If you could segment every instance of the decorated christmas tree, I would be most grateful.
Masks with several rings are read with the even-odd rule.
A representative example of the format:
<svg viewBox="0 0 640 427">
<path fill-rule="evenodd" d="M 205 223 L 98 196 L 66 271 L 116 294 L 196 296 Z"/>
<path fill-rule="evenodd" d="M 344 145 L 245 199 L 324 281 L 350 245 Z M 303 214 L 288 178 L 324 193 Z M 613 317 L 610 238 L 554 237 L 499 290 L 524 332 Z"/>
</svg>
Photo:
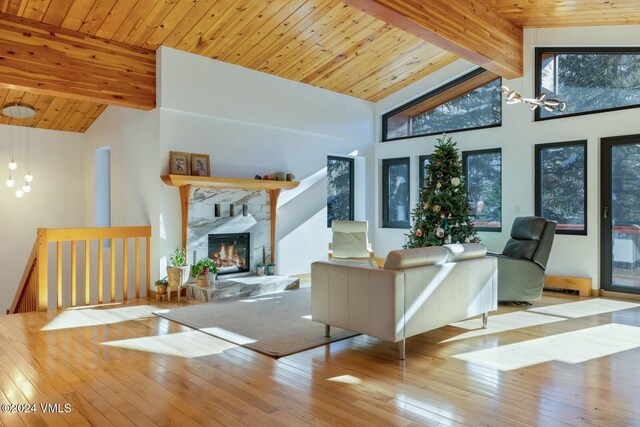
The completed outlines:
<svg viewBox="0 0 640 427">
<path fill-rule="evenodd" d="M 469 214 L 469 203 L 465 189 L 461 163 L 458 150 L 455 143 L 451 137 L 443 136 L 438 138 L 435 151 L 430 157 L 424 185 L 420 189 L 419 201 L 411 213 L 414 224 L 407 236 L 407 242 L 404 248 L 411 248 L 431 246 L 439 246 L 449 243 L 477 242 L 476 232 Z"/>
</svg>

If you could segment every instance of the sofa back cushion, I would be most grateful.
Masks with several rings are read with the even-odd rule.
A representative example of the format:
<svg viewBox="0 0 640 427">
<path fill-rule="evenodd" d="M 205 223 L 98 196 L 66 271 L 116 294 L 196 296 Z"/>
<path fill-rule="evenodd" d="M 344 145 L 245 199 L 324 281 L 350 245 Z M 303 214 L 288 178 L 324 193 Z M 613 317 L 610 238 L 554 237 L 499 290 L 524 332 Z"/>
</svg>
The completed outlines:
<svg viewBox="0 0 640 427">
<path fill-rule="evenodd" d="M 443 246 L 448 250 L 447 262 L 455 262 L 462 261 L 470 259 L 479 258 L 486 256 L 487 250 L 485 246 L 481 244 L 475 243 L 464 243 L 462 244 L 448 244 Z"/>
<path fill-rule="evenodd" d="M 441 264 L 446 263 L 449 252 L 445 247 L 426 247 L 422 248 L 416 248 L 391 251 L 387 256 L 384 263 L 383 269 L 396 270 L 419 267 L 428 265 Z"/>
</svg>

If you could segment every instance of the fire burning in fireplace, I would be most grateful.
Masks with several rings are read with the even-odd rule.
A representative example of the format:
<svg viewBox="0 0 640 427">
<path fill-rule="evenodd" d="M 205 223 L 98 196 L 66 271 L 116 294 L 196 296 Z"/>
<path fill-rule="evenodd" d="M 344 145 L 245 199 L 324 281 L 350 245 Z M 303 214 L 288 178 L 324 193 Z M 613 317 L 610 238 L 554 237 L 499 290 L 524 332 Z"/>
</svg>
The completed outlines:
<svg viewBox="0 0 640 427">
<path fill-rule="evenodd" d="M 218 268 L 218 273 L 223 274 L 236 272 L 249 271 L 249 233 L 242 233 L 240 234 L 215 234 L 209 235 L 209 256 L 215 263 Z"/>
<path fill-rule="evenodd" d="M 218 268 L 235 267 L 243 267 L 245 262 L 244 258 L 240 257 L 236 249 L 234 244 L 229 244 L 228 248 L 224 242 L 219 246 L 221 246 L 220 251 L 212 254 L 212 259 L 215 261 Z"/>
</svg>

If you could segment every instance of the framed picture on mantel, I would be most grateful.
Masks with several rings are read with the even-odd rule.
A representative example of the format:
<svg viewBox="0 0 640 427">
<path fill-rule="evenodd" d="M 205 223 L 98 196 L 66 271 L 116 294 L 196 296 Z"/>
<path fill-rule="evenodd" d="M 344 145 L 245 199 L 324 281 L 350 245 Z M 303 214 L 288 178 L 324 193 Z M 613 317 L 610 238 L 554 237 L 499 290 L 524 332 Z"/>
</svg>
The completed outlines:
<svg viewBox="0 0 640 427">
<path fill-rule="evenodd" d="M 190 157 L 189 153 L 170 151 L 170 174 L 177 175 L 190 175 Z"/>
<path fill-rule="evenodd" d="M 209 155 L 205 154 L 197 154 L 193 153 L 190 155 L 191 159 L 191 176 L 210 176 L 210 159 Z"/>
</svg>

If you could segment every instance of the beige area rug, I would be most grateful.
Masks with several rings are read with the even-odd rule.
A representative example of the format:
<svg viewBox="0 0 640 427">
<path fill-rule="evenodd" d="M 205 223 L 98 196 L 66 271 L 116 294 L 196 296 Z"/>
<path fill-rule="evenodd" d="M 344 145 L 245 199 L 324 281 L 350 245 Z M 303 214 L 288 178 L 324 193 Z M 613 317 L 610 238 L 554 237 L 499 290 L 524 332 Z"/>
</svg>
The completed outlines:
<svg viewBox="0 0 640 427">
<path fill-rule="evenodd" d="M 276 358 L 285 356 L 358 335 L 357 333 L 337 328 L 331 328 L 331 338 L 324 338 L 324 325 L 311 320 L 311 288 L 302 289 L 258 296 L 250 298 L 228 301 L 219 301 L 172 309 L 160 310 L 153 313 L 158 316 L 253 350 Z"/>
</svg>

